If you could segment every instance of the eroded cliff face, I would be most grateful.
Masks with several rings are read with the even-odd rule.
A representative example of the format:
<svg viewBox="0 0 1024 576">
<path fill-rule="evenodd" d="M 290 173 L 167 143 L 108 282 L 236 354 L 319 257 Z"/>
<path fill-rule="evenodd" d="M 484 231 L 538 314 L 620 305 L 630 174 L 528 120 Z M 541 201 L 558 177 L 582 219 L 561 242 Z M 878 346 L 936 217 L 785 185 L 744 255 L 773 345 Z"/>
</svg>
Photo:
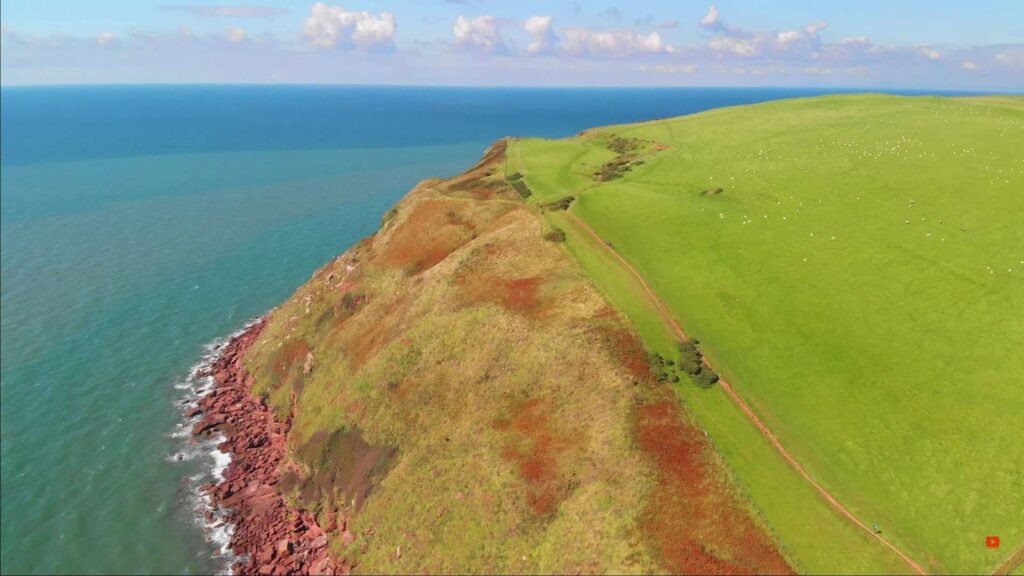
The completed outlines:
<svg viewBox="0 0 1024 576">
<path fill-rule="evenodd" d="M 231 378 L 250 389 L 252 406 L 267 406 L 267 428 L 277 437 L 229 442 L 232 451 L 258 450 L 269 442 L 279 447 L 270 484 L 287 505 L 288 527 L 302 523 L 295 544 L 271 542 L 236 516 L 240 532 L 255 534 L 247 550 L 258 550 L 245 571 L 474 572 L 786 572 L 791 571 L 749 506 L 731 486 L 728 473 L 703 433 L 690 422 L 672 390 L 650 378 L 645 350 L 619 313 L 606 303 L 560 242 L 545 239 L 545 220 L 504 179 L 504 143 L 498 143 L 475 168 L 453 179 L 423 181 L 387 215 L 380 231 L 317 271 L 308 283 L 272 313 L 234 362 L 242 373 Z M 246 489 L 240 475 L 234 493 Z"/>
</svg>

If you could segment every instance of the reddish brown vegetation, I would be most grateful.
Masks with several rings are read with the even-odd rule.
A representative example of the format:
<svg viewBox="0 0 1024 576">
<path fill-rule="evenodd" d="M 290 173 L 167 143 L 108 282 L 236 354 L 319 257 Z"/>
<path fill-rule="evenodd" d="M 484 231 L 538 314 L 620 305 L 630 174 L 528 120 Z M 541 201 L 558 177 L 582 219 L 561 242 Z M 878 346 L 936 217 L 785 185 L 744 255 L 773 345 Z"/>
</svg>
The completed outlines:
<svg viewBox="0 0 1024 576">
<path fill-rule="evenodd" d="M 250 396 L 251 377 L 247 374 L 242 361 L 244 353 L 266 325 L 262 320 L 230 343 L 211 369 L 217 387 L 190 413 L 204 415 L 192 430 L 194 435 L 206 435 L 217 429 L 227 437 L 219 449 L 232 454 L 232 460 L 224 473 L 223 482 L 205 487 L 215 505 L 229 510 L 228 519 L 235 527 L 230 543 L 231 550 L 245 559 L 232 567 L 235 572 L 245 574 L 347 574 L 351 567 L 329 555 L 326 534 L 312 514 L 290 507 L 278 491 L 279 467 L 285 453 L 289 423 L 275 420 L 272 410 L 263 402 Z M 339 528 L 333 522 L 325 528 L 329 532 Z M 344 525 L 341 529 L 343 539 L 347 532 Z"/>
<path fill-rule="evenodd" d="M 623 323 L 617 312 L 610 308 L 606 308 L 593 317 L 596 325 L 598 338 L 604 347 L 632 376 L 636 382 L 648 381 L 652 378 L 646 350 L 640 341 Z"/>
<path fill-rule="evenodd" d="M 397 229 L 389 235 L 390 240 L 380 253 L 380 262 L 386 265 L 402 268 L 411 273 L 418 273 L 428 270 L 444 259 L 452 252 L 472 237 L 474 228 L 472 224 L 461 221 L 457 214 L 460 202 L 446 199 L 433 198 L 425 200 L 414 207 Z"/>
<path fill-rule="evenodd" d="M 490 303 L 501 306 L 510 311 L 530 317 L 538 316 L 544 309 L 543 303 L 539 295 L 539 290 L 543 283 L 543 279 L 536 276 L 509 280 L 495 277 L 481 271 L 471 270 L 463 272 L 458 278 L 461 301 L 470 306 Z"/>
<path fill-rule="evenodd" d="M 273 366 L 274 374 L 279 378 L 284 378 L 288 376 L 294 367 L 301 366 L 310 350 L 309 346 L 304 340 L 295 338 L 285 342 L 276 356 Z"/>
<path fill-rule="evenodd" d="M 676 399 L 666 389 L 664 398 L 655 403 L 637 407 L 636 436 L 641 448 L 653 461 L 657 470 L 657 483 L 645 507 L 642 528 L 659 553 L 666 568 L 673 573 L 702 574 L 787 574 L 793 573 L 764 530 L 757 526 L 743 506 L 740 497 L 731 492 L 713 467 L 710 459 L 712 447 L 704 434 L 696 427 L 686 422 Z"/>
<path fill-rule="evenodd" d="M 503 291 L 498 292 L 498 297 L 504 307 L 512 311 L 527 314 L 535 311 L 539 305 L 538 290 L 542 280 L 536 276 L 529 278 L 521 278 L 504 282 Z"/>
<path fill-rule="evenodd" d="M 390 304 L 388 313 L 382 315 L 380 321 L 354 333 L 352 339 L 344 347 L 348 355 L 353 369 L 357 369 L 363 366 L 367 361 L 400 335 L 401 331 L 398 324 L 400 319 L 399 315 L 390 313 L 391 311 L 400 309 L 404 302 L 400 300 Z M 336 327 L 336 332 L 340 333 L 341 326 Z"/>
<path fill-rule="evenodd" d="M 496 429 L 510 432 L 509 446 L 503 451 L 503 457 L 516 465 L 522 479 L 526 485 L 527 503 L 534 514 L 541 516 L 554 512 L 573 485 L 562 482 L 559 467 L 559 457 L 571 447 L 571 442 L 557 432 L 550 421 L 549 410 L 544 401 L 534 398 L 520 405 L 509 419 L 500 421 L 495 424 Z"/>
</svg>

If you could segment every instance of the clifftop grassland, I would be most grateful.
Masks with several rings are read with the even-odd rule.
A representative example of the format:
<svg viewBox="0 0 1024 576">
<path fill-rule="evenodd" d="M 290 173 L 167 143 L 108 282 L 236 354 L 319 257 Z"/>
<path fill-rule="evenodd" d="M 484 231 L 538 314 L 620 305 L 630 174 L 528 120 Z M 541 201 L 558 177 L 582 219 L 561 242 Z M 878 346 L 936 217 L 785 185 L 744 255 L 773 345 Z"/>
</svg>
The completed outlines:
<svg viewBox="0 0 1024 576">
<path fill-rule="evenodd" d="M 876 523 L 883 536 L 933 573 L 990 573 L 1024 543 L 1024 444 L 1021 440 L 1024 387 L 1024 98 L 900 97 L 870 94 L 789 100 L 723 109 L 655 122 L 599 128 L 565 140 L 521 139 L 509 143 L 507 171 L 519 175 L 537 207 L 572 196 L 568 211 L 548 210 L 545 219 L 564 230 L 568 247 L 615 306 L 626 312 L 648 347 L 667 355 L 674 347 L 667 329 L 607 250 L 608 246 L 638 271 L 689 336 L 700 339 L 703 353 L 812 477 L 869 526 Z M 833 511 L 765 441 L 719 388 L 705 391 L 684 385 L 679 391 L 799 568 L 810 572 L 907 570 L 898 557 Z M 984 545 L 990 534 L 1002 538 L 999 550 Z M 601 241 L 595 243 L 581 223 L 595 231 Z"/>
<path fill-rule="evenodd" d="M 311 280 L 275 311 L 245 357 L 256 394 L 266 398 L 279 418 L 292 420 L 279 487 L 295 506 L 314 512 L 328 531 L 329 547 L 358 573 L 483 572 L 546 573 L 636 572 L 784 573 L 793 571 L 767 525 L 736 484 L 714 446 L 680 402 L 674 390 L 651 372 L 648 352 L 622 314 L 608 304 L 537 209 L 521 200 L 530 192 L 505 175 L 505 142 L 500 142 L 469 172 L 449 180 L 426 180 L 385 216 L 381 230 L 316 272 Z"/>
</svg>

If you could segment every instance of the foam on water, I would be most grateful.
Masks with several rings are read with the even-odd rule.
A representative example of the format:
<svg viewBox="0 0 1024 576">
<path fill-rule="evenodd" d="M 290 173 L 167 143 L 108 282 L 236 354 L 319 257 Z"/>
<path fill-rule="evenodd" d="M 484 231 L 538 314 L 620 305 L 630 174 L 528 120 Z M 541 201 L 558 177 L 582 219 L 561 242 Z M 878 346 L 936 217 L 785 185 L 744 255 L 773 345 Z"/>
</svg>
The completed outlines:
<svg viewBox="0 0 1024 576">
<path fill-rule="evenodd" d="M 231 565 L 242 559 L 231 550 L 230 543 L 235 526 L 227 520 L 228 510 L 218 508 L 204 488 L 208 484 L 222 482 L 224 472 L 231 463 L 231 454 L 223 452 L 217 447 L 227 439 L 224 435 L 218 433 L 203 439 L 193 437 L 191 431 L 194 425 L 201 420 L 202 414 L 189 418 L 185 416 L 190 410 L 198 406 L 202 399 L 215 389 L 215 381 L 208 373 L 226 345 L 258 321 L 258 317 L 246 323 L 244 327 L 225 337 L 219 338 L 203 346 L 203 353 L 199 361 L 190 368 L 186 377 L 173 387 L 183 393 L 176 403 L 182 415 L 182 420 L 168 436 L 179 441 L 180 449 L 164 458 L 172 462 L 200 461 L 202 468 L 199 472 L 188 477 L 188 504 L 193 511 L 196 523 L 202 527 L 207 541 L 212 545 L 211 555 L 222 562 L 221 572 L 228 575 L 231 571 Z"/>
</svg>

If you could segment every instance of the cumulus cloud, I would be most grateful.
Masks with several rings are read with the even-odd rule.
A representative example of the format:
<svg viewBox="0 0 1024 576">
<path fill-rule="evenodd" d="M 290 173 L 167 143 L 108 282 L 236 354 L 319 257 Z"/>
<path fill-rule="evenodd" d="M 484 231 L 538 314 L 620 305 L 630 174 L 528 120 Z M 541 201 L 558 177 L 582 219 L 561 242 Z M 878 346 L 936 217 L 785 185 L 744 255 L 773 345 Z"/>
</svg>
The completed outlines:
<svg viewBox="0 0 1024 576">
<path fill-rule="evenodd" d="M 804 27 L 804 32 L 809 36 L 813 37 L 817 37 L 820 31 L 825 29 L 829 26 L 828 22 L 820 21 L 818 22 L 814 22 L 809 24 Z"/>
<path fill-rule="evenodd" d="M 557 43 L 557 37 L 553 30 L 553 20 L 552 16 L 534 16 L 527 19 L 523 25 L 523 29 L 531 36 L 531 41 L 527 47 L 527 51 L 531 53 L 539 53 L 546 52 Z"/>
<path fill-rule="evenodd" d="M 116 39 L 116 35 L 111 32 L 103 32 L 96 36 L 96 43 L 101 46 L 106 46 L 112 44 Z"/>
<path fill-rule="evenodd" d="M 225 32 L 225 37 L 229 42 L 234 43 L 240 43 L 246 40 L 247 34 L 243 29 L 236 27 L 228 27 Z"/>
<path fill-rule="evenodd" d="M 497 19 L 493 16 L 482 16 L 470 19 L 459 15 L 454 24 L 452 30 L 457 46 L 463 49 L 478 50 L 490 53 L 503 53 L 507 51 L 507 46 L 502 38 Z"/>
<path fill-rule="evenodd" d="M 785 47 L 790 44 L 799 40 L 801 37 L 800 33 L 796 31 L 787 31 L 778 33 L 777 37 L 777 41 L 780 46 Z"/>
<path fill-rule="evenodd" d="M 670 53 L 674 51 L 673 47 L 665 43 L 657 32 L 644 34 L 629 30 L 620 30 L 606 31 L 583 28 L 566 28 L 561 31 L 561 45 L 564 52 L 571 55 L 580 56 L 607 57 L 625 57 L 642 54 Z"/>
<path fill-rule="evenodd" d="M 390 49 L 394 48 L 394 37 L 397 29 L 395 14 L 388 12 L 382 12 L 375 16 L 369 12 L 346 11 L 343 7 L 317 3 L 312 6 L 310 15 L 305 22 L 303 29 L 303 35 L 312 46 L 318 48 L 340 47 L 367 50 Z"/>
<path fill-rule="evenodd" d="M 967 60 L 962 63 L 962 68 L 971 71 L 978 70 L 979 66 L 975 62 Z"/>
<path fill-rule="evenodd" d="M 925 57 L 930 60 L 937 60 L 941 58 L 941 53 L 931 47 L 926 45 L 918 46 L 919 53 Z"/>
<path fill-rule="evenodd" d="M 700 21 L 700 26 L 706 29 L 717 31 L 724 31 L 725 27 L 723 22 L 721 20 L 719 11 L 713 3 L 709 8 L 706 14 Z"/>
<path fill-rule="evenodd" d="M 750 57 L 759 53 L 759 49 L 756 42 L 748 39 L 736 38 L 729 36 L 718 36 L 710 40 L 708 47 L 714 52 L 720 54 L 730 54 L 743 57 Z"/>
<path fill-rule="evenodd" d="M 163 6 L 163 10 L 183 11 L 191 13 L 198 16 L 219 17 L 242 18 L 269 18 L 286 14 L 290 11 L 284 8 L 261 6 L 214 6 L 192 5 L 175 5 L 173 6 Z"/>
<path fill-rule="evenodd" d="M 828 27 L 828 23 L 820 21 L 810 23 L 799 29 L 776 32 L 751 31 L 726 24 L 716 6 L 712 5 L 708 12 L 700 22 L 701 27 L 716 33 L 708 42 L 707 48 L 714 55 L 720 57 L 729 57 L 752 58 L 762 56 L 773 56 L 800 57 L 818 52 L 822 44 L 819 33 Z"/>
</svg>

